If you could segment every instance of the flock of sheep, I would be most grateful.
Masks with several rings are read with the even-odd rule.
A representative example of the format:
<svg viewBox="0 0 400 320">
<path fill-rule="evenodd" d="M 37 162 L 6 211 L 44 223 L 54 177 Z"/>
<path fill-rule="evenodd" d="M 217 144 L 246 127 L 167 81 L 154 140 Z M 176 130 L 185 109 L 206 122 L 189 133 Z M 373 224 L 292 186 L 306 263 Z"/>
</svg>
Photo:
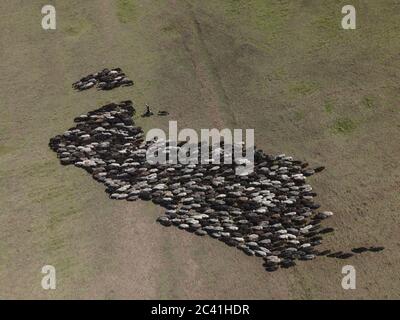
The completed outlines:
<svg viewBox="0 0 400 320">
<path fill-rule="evenodd" d="M 324 235 L 334 231 L 332 228 L 322 226 L 322 221 L 332 216 L 332 212 L 319 210 L 320 205 L 314 202 L 315 193 L 305 178 L 325 169 L 323 167 L 309 168 L 307 163 L 301 162 L 283 154 L 274 156 L 266 154 L 261 150 L 255 150 L 254 172 L 248 175 L 240 176 L 235 174 L 235 168 L 239 163 L 223 164 L 225 147 L 220 151 L 221 163 L 201 164 L 193 161 L 187 164 L 152 164 L 146 161 L 146 153 L 148 149 L 157 146 L 158 141 L 145 141 L 142 129 L 136 126 L 132 118 L 135 110 L 131 101 L 124 101 L 118 104 L 111 103 L 74 119 L 76 126 L 51 139 L 49 144 L 52 150 L 56 152 L 62 165 L 74 165 L 87 171 L 98 181 L 104 184 L 111 199 L 132 201 L 141 200 L 150 201 L 165 208 L 165 214 L 158 218 L 159 223 L 167 227 L 174 226 L 200 236 L 209 236 L 241 250 L 249 256 L 257 256 L 263 259 L 266 270 L 275 272 L 279 267 L 288 268 L 294 266 L 298 260 L 312 260 L 321 255 L 343 259 L 365 251 L 381 251 L 384 247 L 356 248 L 349 252 L 322 250 L 317 249 L 322 243 Z M 167 143 L 166 154 L 172 149 Z M 210 145 L 210 158 L 213 149 Z"/>
<path fill-rule="evenodd" d="M 78 81 L 72 84 L 73 88 L 80 91 L 87 90 L 96 86 L 100 90 L 111 90 L 118 87 L 123 86 L 131 86 L 134 84 L 133 81 L 126 77 L 125 73 L 119 68 L 112 69 L 110 70 L 106 68 L 101 71 L 91 74 L 82 78 Z"/>
</svg>

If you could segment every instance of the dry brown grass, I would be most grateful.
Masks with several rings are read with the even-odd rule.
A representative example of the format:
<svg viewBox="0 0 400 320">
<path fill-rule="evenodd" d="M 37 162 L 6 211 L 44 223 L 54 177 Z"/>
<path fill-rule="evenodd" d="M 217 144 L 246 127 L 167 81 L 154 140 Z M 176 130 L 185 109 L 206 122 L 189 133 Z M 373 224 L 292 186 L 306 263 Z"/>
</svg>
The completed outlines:
<svg viewBox="0 0 400 320">
<path fill-rule="evenodd" d="M 57 1 L 58 31 L 45 33 L 40 27 L 40 0 L 19 2 L 3 0 L 1 4 L 0 35 L 2 70 L 0 77 L 0 204 L 0 298 L 294 298 L 399 298 L 399 180 L 399 87 L 400 63 L 397 59 L 400 45 L 396 1 L 357 1 L 359 29 L 353 31 L 339 30 L 341 1 L 325 4 L 315 1 L 196 1 L 134 2 L 127 13 L 120 10 L 131 2 L 89 1 Z M 266 273 L 260 263 L 212 239 L 200 239 L 181 231 L 161 227 L 154 222 L 160 209 L 145 203 L 134 204 L 109 200 L 100 186 L 79 169 L 62 167 L 47 146 L 49 138 L 69 128 L 75 116 L 111 101 L 131 99 L 142 109 L 145 102 L 170 112 L 171 118 L 179 121 L 179 127 L 206 128 L 211 127 L 255 128 L 257 146 L 270 153 L 284 152 L 297 158 L 326 166 L 327 170 L 311 179 L 323 207 L 336 213 L 329 223 L 338 230 L 326 239 L 324 246 L 342 250 L 362 245 L 383 245 L 387 248 L 382 254 L 365 254 L 344 262 L 354 265 L 357 271 L 357 291 L 344 291 L 340 286 L 343 261 L 321 258 L 311 263 L 301 263 L 295 269 Z M 73 93 L 69 85 L 80 76 L 105 67 L 121 66 L 136 83 L 134 87 L 99 93 L 93 90 L 82 93 Z M 57 269 L 58 289 L 50 292 L 40 289 L 41 266 L 52 263 Z M 167 127 L 167 118 L 153 118 L 138 121 L 143 128 Z"/>
</svg>

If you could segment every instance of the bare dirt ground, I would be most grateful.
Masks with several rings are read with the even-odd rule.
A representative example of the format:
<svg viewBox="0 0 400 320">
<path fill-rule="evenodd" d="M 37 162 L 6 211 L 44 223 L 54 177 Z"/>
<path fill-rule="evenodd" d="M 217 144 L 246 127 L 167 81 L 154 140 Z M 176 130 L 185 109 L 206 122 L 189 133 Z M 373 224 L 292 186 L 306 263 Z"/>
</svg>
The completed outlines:
<svg viewBox="0 0 400 320">
<path fill-rule="evenodd" d="M 134 1 L 130 0 L 54 1 L 57 12 L 57 31 L 44 31 L 41 27 L 41 1 L 2 0 L 0 6 L 0 58 L 2 69 L 0 76 L 0 298 L 69 298 L 109 299 L 126 298 L 169 298 L 336 299 L 399 298 L 399 245 L 400 171 L 398 167 L 400 122 L 399 109 L 400 44 L 399 7 L 396 1 L 353 1 L 358 11 L 356 31 L 343 31 L 340 26 L 342 1 L 322 5 L 320 1 L 210 1 Z M 81 170 L 70 167 L 62 167 L 47 146 L 49 138 L 69 128 L 74 117 L 107 103 L 131 98 L 141 112 L 145 103 L 168 110 L 180 128 L 255 128 L 257 146 L 269 153 L 285 153 L 315 165 L 325 165 L 328 169 L 310 179 L 323 209 L 334 211 L 336 215 L 326 223 L 336 228 L 336 233 L 325 238 L 323 247 L 344 250 L 363 245 L 383 245 L 387 249 L 381 254 L 367 253 L 345 261 L 323 258 L 273 273 L 264 272 L 260 259 L 252 258 L 213 239 L 202 238 L 171 228 L 165 228 L 154 222 L 162 210 L 149 203 L 130 203 L 109 200 L 102 187 Z M 117 89 L 110 92 L 73 92 L 70 84 L 80 77 L 103 67 L 120 67 L 136 82 L 134 87 Z M 47 292 L 41 288 L 41 267 L 47 264 L 55 265 L 57 272 L 57 290 Z M 344 291 L 341 286 L 341 269 L 344 264 L 354 265 L 357 271 L 357 290 Z M 167 117 L 136 120 L 145 130 L 154 127 L 167 128 Z"/>
</svg>

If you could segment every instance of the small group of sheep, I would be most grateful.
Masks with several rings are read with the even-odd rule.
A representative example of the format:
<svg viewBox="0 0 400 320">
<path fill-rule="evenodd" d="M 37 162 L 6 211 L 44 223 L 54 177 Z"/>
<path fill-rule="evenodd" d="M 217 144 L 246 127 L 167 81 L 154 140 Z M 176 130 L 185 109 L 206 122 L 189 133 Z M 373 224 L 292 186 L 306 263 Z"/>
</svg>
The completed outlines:
<svg viewBox="0 0 400 320">
<path fill-rule="evenodd" d="M 106 68 L 99 72 L 94 73 L 89 75 L 82 78 L 78 81 L 72 84 L 72 87 L 76 90 L 80 91 L 87 90 L 96 86 L 100 90 L 111 90 L 118 87 L 123 86 L 131 86 L 134 84 L 132 80 L 128 79 L 123 71 L 119 68 L 112 69 L 110 70 Z"/>
</svg>

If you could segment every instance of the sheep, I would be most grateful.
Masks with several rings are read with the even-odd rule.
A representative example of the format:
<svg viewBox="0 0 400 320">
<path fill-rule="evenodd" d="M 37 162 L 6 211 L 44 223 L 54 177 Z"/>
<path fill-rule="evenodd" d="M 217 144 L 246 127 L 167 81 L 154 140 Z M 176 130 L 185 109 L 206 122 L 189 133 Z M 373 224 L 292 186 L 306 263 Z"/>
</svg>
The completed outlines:
<svg viewBox="0 0 400 320">
<path fill-rule="evenodd" d="M 102 71 L 91 74 L 82 78 L 78 81 L 72 84 L 73 88 L 80 91 L 90 89 L 96 85 L 99 90 L 111 90 L 120 86 L 130 86 L 134 85 L 133 81 L 127 78 L 120 68 L 116 68 L 111 70 L 107 69 L 103 69 Z"/>
<path fill-rule="evenodd" d="M 103 183 L 109 197 L 116 200 L 135 201 L 139 199 L 153 202 L 165 208 L 165 214 L 157 220 L 163 226 L 174 226 L 198 236 L 208 235 L 242 251 L 246 254 L 263 258 L 265 269 L 272 272 L 280 267 L 287 268 L 295 265 L 295 260 L 312 260 L 318 256 L 334 257 L 340 259 L 348 259 L 355 253 L 367 251 L 376 252 L 383 250 L 383 247 L 355 248 L 352 253 L 315 250 L 321 244 L 324 234 L 333 231 L 332 227 L 321 229 L 322 221 L 333 214 L 328 211 L 316 212 L 313 199 L 317 195 L 306 182 L 304 164 L 284 155 L 274 156 L 265 154 L 258 149 L 255 153 L 255 172 L 246 176 L 235 176 L 234 165 L 216 164 L 211 162 L 199 165 L 192 163 L 186 165 L 170 163 L 151 165 L 145 162 L 147 152 L 162 141 L 144 141 L 142 128 L 136 127 L 132 117 L 136 113 L 131 101 L 124 101 L 118 104 L 111 103 L 74 119 L 77 126 L 50 140 L 49 145 L 56 152 L 61 164 L 81 167 L 91 174 L 95 180 Z M 77 81 L 73 86 L 79 90 L 84 89 L 88 84 L 106 90 L 119 86 L 128 79 L 122 78 L 120 70 L 107 70 L 87 77 L 85 82 Z M 185 143 L 172 145 L 168 139 L 165 154 L 181 150 Z M 150 106 L 146 104 L 145 115 L 153 115 Z M 225 150 L 219 145 L 221 157 Z M 159 110 L 158 115 L 168 113 Z M 199 142 L 195 147 L 202 148 Z M 208 151 L 212 155 L 213 149 Z"/>
</svg>

